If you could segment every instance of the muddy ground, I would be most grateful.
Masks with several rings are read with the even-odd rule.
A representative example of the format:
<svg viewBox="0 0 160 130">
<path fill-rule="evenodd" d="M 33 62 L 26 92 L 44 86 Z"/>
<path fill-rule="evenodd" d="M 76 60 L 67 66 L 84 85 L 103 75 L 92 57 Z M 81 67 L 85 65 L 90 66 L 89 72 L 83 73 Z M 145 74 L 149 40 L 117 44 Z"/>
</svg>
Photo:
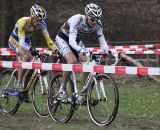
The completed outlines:
<svg viewBox="0 0 160 130">
<path fill-rule="evenodd" d="M 66 130 L 66 129 L 70 130 L 74 129 L 72 130 L 102 130 L 106 129 L 111 130 L 160 130 L 160 118 L 152 118 L 132 117 L 120 117 L 118 114 L 117 116 L 113 123 L 109 126 L 103 127 L 99 127 L 93 124 L 90 118 L 89 117 L 85 119 L 78 119 L 78 117 L 73 117 L 70 122 L 69 122 L 65 124 L 54 123 L 51 118 L 47 117 L 48 118 L 42 118 L 37 116 L 34 112 L 29 114 L 28 114 L 25 112 L 19 112 L 12 116 L 10 115 L 5 115 L 1 113 L 0 114 L 0 130 L 62 130 L 60 129 Z"/>
</svg>

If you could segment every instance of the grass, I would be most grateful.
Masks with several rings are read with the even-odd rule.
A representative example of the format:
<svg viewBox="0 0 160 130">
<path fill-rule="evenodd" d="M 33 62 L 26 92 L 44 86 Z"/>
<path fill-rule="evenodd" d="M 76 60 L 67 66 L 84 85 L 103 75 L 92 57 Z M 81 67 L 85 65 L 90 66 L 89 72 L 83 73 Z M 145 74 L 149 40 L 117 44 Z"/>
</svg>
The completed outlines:
<svg viewBox="0 0 160 130">
<path fill-rule="evenodd" d="M 125 80 L 120 82 L 119 80 L 118 82 L 119 86 L 120 98 L 120 102 L 119 113 L 121 116 L 125 116 L 125 115 L 129 116 L 144 117 L 160 117 L 160 109 L 156 109 L 159 108 L 160 108 L 160 87 L 159 83 L 156 82 L 148 79 L 149 78 L 139 78 L 135 76 L 126 76 Z"/>
<path fill-rule="evenodd" d="M 160 108 L 160 90 L 155 88 L 143 88 L 137 87 L 139 88 L 128 88 L 130 89 L 122 88 L 120 90 L 120 103 L 119 114 L 123 115 L 124 117 L 127 113 L 128 116 L 133 116 L 153 117 L 160 117 L 160 109 L 156 109 L 159 108 Z"/>
<path fill-rule="evenodd" d="M 159 84 L 153 81 L 151 81 L 145 78 L 135 78 L 129 77 L 127 76 L 122 78 L 120 75 L 121 78 L 117 77 L 115 78 L 119 88 L 120 101 L 119 110 L 116 118 L 111 125 L 107 127 L 110 130 L 130 130 L 151 129 L 160 129 L 160 99 L 160 93 Z M 33 129 L 38 130 L 68 130 L 66 129 L 73 130 L 96 130 L 107 129 L 104 127 L 99 127 L 93 124 L 89 116 L 88 112 L 87 107 L 82 106 L 78 108 L 78 109 L 74 114 L 74 115 L 69 123 L 65 124 L 61 124 L 55 123 L 50 119 L 52 118 L 41 118 L 36 115 L 33 109 L 31 104 L 29 104 L 23 103 L 20 107 L 19 111 L 13 116 L 7 116 L 0 113 L 0 130 L 4 128 L 6 130 L 10 129 L 14 130 L 18 129 L 21 130 L 21 128 L 31 130 Z M 16 123 L 21 123 L 19 124 Z"/>
</svg>

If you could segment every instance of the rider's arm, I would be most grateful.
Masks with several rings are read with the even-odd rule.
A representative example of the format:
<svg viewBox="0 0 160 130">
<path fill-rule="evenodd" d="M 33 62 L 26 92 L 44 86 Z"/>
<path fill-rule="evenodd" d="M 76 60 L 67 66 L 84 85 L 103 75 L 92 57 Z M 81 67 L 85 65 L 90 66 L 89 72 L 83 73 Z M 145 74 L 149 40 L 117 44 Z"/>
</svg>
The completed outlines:
<svg viewBox="0 0 160 130">
<path fill-rule="evenodd" d="M 105 39 L 103 32 L 103 27 L 100 21 L 97 27 L 97 33 L 98 39 L 100 46 L 100 48 L 104 51 L 108 51 L 109 49 L 107 42 Z"/>
<path fill-rule="evenodd" d="M 100 44 L 100 48 L 104 51 L 108 51 L 109 49 L 108 45 L 105 39 L 104 35 L 100 35 L 99 37 L 98 35 L 98 39 Z"/>
<path fill-rule="evenodd" d="M 18 35 L 20 46 L 25 50 L 29 50 L 30 49 L 30 45 L 28 45 L 25 41 L 25 27 L 27 23 L 28 22 L 24 19 L 20 19 L 18 22 Z"/>
<path fill-rule="evenodd" d="M 78 31 L 77 30 L 78 25 L 81 20 L 82 19 L 77 19 L 77 17 L 73 17 L 71 23 L 70 22 L 69 36 L 69 45 L 74 49 L 79 52 L 81 49 L 82 48 L 78 45 L 77 44 L 76 40 Z"/>
<path fill-rule="evenodd" d="M 52 51 L 55 51 L 57 49 L 55 44 L 51 38 L 50 39 L 49 33 L 47 29 L 46 23 L 43 21 L 41 26 L 42 28 L 42 32 L 45 38 L 47 44 Z"/>
<path fill-rule="evenodd" d="M 77 34 L 76 30 L 71 30 L 69 33 L 69 45 L 74 49 L 79 52 L 81 49 L 81 47 L 77 45 L 76 38 L 77 38 Z"/>
</svg>

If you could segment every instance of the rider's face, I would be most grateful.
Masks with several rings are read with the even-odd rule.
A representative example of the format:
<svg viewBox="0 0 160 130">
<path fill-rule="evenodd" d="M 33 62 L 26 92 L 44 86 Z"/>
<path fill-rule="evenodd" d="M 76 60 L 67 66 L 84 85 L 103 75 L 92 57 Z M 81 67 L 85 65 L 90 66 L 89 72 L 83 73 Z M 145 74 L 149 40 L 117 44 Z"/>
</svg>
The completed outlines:
<svg viewBox="0 0 160 130">
<path fill-rule="evenodd" d="M 88 16 L 88 24 L 92 27 L 94 27 L 96 24 L 98 20 L 98 19 L 93 18 Z"/>
<path fill-rule="evenodd" d="M 35 24 L 35 26 L 41 23 L 42 20 L 36 19 L 37 18 L 32 18 L 32 22 L 34 26 Z"/>
</svg>

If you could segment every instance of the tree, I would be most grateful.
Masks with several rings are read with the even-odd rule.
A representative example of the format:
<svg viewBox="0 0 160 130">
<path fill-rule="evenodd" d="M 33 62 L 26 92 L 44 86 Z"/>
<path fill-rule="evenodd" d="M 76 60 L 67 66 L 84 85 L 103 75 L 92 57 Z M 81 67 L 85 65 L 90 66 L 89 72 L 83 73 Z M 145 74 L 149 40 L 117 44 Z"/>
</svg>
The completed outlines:
<svg viewBox="0 0 160 130">
<path fill-rule="evenodd" d="M 2 3 L 1 8 L 1 13 L 0 11 L 1 16 L 1 20 L 0 29 L 1 27 L 0 31 L 0 35 L 1 39 L 0 42 L 3 47 L 5 43 L 6 30 L 5 26 L 6 28 L 6 18 L 5 20 L 6 12 L 6 0 L 1 0 L 1 5 Z"/>
</svg>

